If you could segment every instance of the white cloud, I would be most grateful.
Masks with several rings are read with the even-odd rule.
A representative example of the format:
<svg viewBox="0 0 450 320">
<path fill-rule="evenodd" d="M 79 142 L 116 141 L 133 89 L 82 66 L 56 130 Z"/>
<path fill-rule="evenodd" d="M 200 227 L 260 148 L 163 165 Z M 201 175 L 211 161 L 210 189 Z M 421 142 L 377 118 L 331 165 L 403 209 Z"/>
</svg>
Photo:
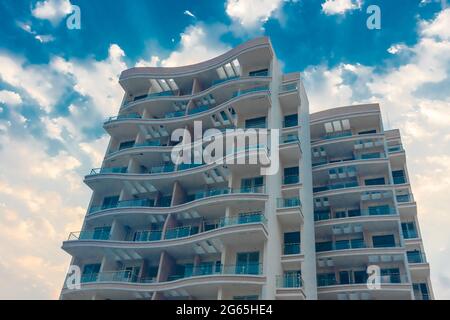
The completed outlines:
<svg viewBox="0 0 450 320">
<path fill-rule="evenodd" d="M 422 22 L 421 26 L 423 35 L 429 37 L 437 37 L 443 40 L 450 40 L 450 7 L 438 13 L 440 14 L 434 19 L 430 21 L 426 21 Z"/>
<path fill-rule="evenodd" d="M 11 91 L 5 90 L 1 90 L 0 93 L 0 103 L 12 106 L 18 105 L 22 103 L 22 99 L 20 95 L 18 93 Z"/>
<path fill-rule="evenodd" d="M 191 17 L 196 18 L 196 17 L 191 11 L 187 10 L 186 9 L 183 13 L 183 14 Z"/>
<path fill-rule="evenodd" d="M 226 12 L 228 16 L 246 31 L 251 31 L 260 30 L 264 24 L 282 5 L 284 1 L 282 0 L 228 0 L 226 6 Z"/>
<path fill-rule="evenodd" d="M 20 58 L 4 53 L 0 53 L 0 79 L 12 86 L 24 92 L 37 102 L 41 108 L 47 112 L 50 112 L 52 108 L 63 94 L 68 85 L 66 79 L 56 74 L 54 70 L 46 65 L 28 65 Z"/>
<path fill-rule="evenodd" d="M 322 10 L 325 14 L 330 15 L 340 15 L 344 14 L 348 11 L 354 10 L 356 9 L 360 9 L 362 5 L 362 0 L 327 0 L 320 6 L 322 6 Z"/>
<path fill-rule="evenodd" d="M 72 12 L 72 6 L 69 0 L 45 0 L 37 2 L 35 6 L 32 11 L 32 15 L 36 18 L 44 20 L 48 20 L 54 24 L 59 23 L 64 17 Z"/>
<path fill-rule="evenodd" d="M 401 43 L 402 44 L 395 44 L 388 48 L 387 51 L 389 53 L 394 55 L 399 53 L 407 49 L 408 48 L 405 44 Z"/>
<path fill-rule="evenodd" d="M 36 34 L 35 39 L 42 43 L 46 43 L 54 41 L 56 39 L 51 35 L 37 35 Z"/>
</svg>

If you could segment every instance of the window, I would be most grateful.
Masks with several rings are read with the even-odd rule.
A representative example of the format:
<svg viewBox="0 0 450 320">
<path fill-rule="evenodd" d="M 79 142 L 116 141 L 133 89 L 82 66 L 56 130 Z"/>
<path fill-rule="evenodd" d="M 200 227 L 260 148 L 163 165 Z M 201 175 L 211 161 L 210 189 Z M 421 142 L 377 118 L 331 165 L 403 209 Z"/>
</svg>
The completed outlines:
<svg viewBox="0 0 450 320">
<path fill-rule="evenodd" d="M 349 271 L 340 271 L 339 274 L 340 284 L 350 284 L 351 278 L 351 272 Z"/>
<path fill-rule="evenodd" d="M 162 196 L 159 200 L 159 206 L 162 207 L 169 207 L 171 206 L 171 202 L 172 198 L 169 194 L 169 196 Z"/>
<path fill-rule="evenodd" d="M 316 250 L 317 252 L 330 251 L 332 250 L 332 243 L 331 241 L 327 241 L 325 242 L 320 242 L 316 243 Z"/>
<path fill-rule="evenodd" d="M 365 283 L 367 282 L 367 278 L 368 276 L 366 271 L 364 270 L 360 270 L 362 271 L 354 271 L 354 283 L 358 284 Z"/>
<path fill-rule="evenodd" d="M 103 199 L 102 208 L 103 209 L 104 209 L 116 207 L 119 201 L 119 195 L 115 195 L 113 196 L 106 197 Z"/>
<path fill-rule="evenodd" d="M 409 264 L 410 263 L 420 263 L 424 262 L 422 258 L 422 255 L 420 251 L 418 250 L 414 250 L 412 251 L 407 251 L 407 256 Z"/>
<path fill-rule="evenodd" d="M 368 209 L 369 215 L 385 215 L 390 213 L 390 209 L 389 205 L 380 205 L 378 206 L 372 206 L 368 207 Z"/>
<path fill-rule="evenodd" d="M 284 168 L 284 184 L 294 184 L 299 182 L 299 167 L 293 167 L 289 168 Z"/>
<path fill-rule="evenodd" d="M 259 118 L 247 119 L 245 122 L 245 128 L 266 128 L 266 117 L 257 117 Z"/>
<path fill-rule="evenodd" d="M 372 153 L 366 153 L 361 155 L 361 159 L 376 159 L 381 158 L 381 153 L 379 152 L 376 152 Z"/>
<path fill-rule="evenodd" d="M 389 269 L 381 269 L 381 273 L 382 281 L 390 283 L 401 283 L 400 272 L 398 268 L 391 268 Z"/>
<path fill-rule="evenodd" d="M 395 170 L 397 171 L 392 171 L 393 180 L 394 184 L 402 184 L 406 183 L 405 173 L 404 170 Z"/>
<path fill-rule="evenodd" d="M 262 176 L 258 176 L 260 177 L 248 178 L 246 178 L 241 180 L 241 188 L 243 192 L 250 192 L 256 188 L 262 187 L 264 184 L 264 180 Z"/>
<path fill-rule="evenodd" d="M 418 238 L 417 229 L 416 231 L 415 223 L 413 222 L 403 222 L 401 224 L 403 236 L 405 239 Z"/>
<path fill-rule="evenodd" d="M 135 142 L 136 141 L 133 140 L 129 141 L 121 142 L 119 146 L 119 150 L 121 150 L 133 147 L 135 143 Z"/>
<path fill-rule="evenodd" d="M 288 233 L 284 233 L 284 253 L 285 255 L 292 254 L 299 254 L 300 252 L 300 232 L 286 232 Z"/>
<path fill-rule="evenodd" d="M 376 129 L 371 130 L 363 131 L 362 131 L 358 133 L 359 135 L 370 134 L 374 134 L 376 133 Z"/>
<path fill-rule="evenodd" d="M 430 299 L 428 291 L 428 287 L 426 283 L 413 283 L 413 289 L 415 297 L 418 300 L 428 300 Z"/>
<path fill-rule="evenodd" d="M 325 274 L 318 274 L 317 277 L 318 286 L 324 286 L 335 285 L 336 283 L 336 277 L 334 273 L 327 273 Z"/>
<path fill-rule="evenodd" d="M 395 247 L 395 239 L 394 235 L 383 235 L 379 236 L 373 236 L 372 239 L 373 243 L 373 247 L 377 248 L 386 247 Z"/>
<path fill-rule="evenodd" d="M 88 264 L 84 266 L 82 275 L 81 280 L 81 282 L 93 282 L 97 280 L 98 274 L 100 270 L 101 264 Z"/>
<path fill-rule="evenodd" d="M 297 126 L 298 124 L 298 114 L 291 114 L 293 115 L 288 115 L 284 117 L 284 126 L 285 128 Z"/>
<path fill-rule="evenodd" d="M 109 227 L 98 227 L 94 229 L 93 238 L 95 240 L 107 240 L 109 239 L 111 227 L 107 226 Z"/>
<path fill-rule="evenodd" d="M 268 76 L 268 69 L 266 69 L 268 68 L 264 69 L 252 71 L 249 72 L 249 76 Z"/>
<path fill-rule="evenodd" d="M 330 211 L 328 210 L 324 210 L 326 211 L 315 211 L 314 214 L 314 220 L 317 221 L 326 220 L 330 219 Z"/>
<path fill-rule="evenodd" d="M 365 180 L 365 185 L 385 185 L 385 178 L 383 177 L 378 178 L 366 179 Z"/>
<path fill-rule="evenodd" d="M 247 252 L 243 253 L 237 253 L 236 258 L 236 274 L 259 274 L 259 252 Z"/>
<path fill-rule="evenodd" d="M 301 272 L 300 270 L 296 270 L 294 271 L 285 271 L 283 277 L 283 282 L 282 287 L 287 288 L 293 288 L 300 287 L 301 285 Z"/>
</svg>

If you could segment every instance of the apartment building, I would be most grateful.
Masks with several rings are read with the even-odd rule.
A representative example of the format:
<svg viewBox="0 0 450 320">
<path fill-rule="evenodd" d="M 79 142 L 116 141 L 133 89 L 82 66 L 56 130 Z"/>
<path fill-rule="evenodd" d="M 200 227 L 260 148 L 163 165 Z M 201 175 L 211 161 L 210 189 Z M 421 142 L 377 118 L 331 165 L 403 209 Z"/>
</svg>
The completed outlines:
<svg viewBox="0 0 450 320">
<path fill-rule="evenodd" d="M 80 287 L 72 288 L 67 280 L 61 292 L 61 299 L 301 299 L 433 299 L 429 274 L 417 221 L 417 211 L 408 178 L 405 155 L 398 130 L 384 131 L 379 106 L 374 104 L 333 109 L 310 115 L 308 101 L 299 73 L 283 74 L 269 39 L 262 37 L 247 42 L 216 58 L 190 66 L 169 68 L 149 67 L 133 68 L 122 72 L 120 80 L 124 95 L 118 115 L 107 120 L 104 127 L 111 139 L 101 168 L 92 170 L 84 179 L 93 192 L 81 232 L 72 232 L 61 247 L 72 256 L 71 265 L 81 268 Z M 262 163 L 178 163 L 173 161 L 172 152 L 177 142 L 171 138 L 178 129 L 184 129 L 183 140 L 193 136 L 189 151 L 193 155 L 207 148 L 206 136 L 212 131 L 214 136 L 232 129 L 261 130 L 271 137 L 264 144 L 246 145 L 244 149 L 233 148 L 232 155 L 248 158 L 253 149 L 267 156 L 271 163 L 277 162 L 280 168 L 273 174 L 262 174 Z M 369 265 L 378 268 L 380 286 L 372 290 L 367 285 Z M 200 136 L 196 130 L 196 123 L 201 123 Z"/>
</svg>

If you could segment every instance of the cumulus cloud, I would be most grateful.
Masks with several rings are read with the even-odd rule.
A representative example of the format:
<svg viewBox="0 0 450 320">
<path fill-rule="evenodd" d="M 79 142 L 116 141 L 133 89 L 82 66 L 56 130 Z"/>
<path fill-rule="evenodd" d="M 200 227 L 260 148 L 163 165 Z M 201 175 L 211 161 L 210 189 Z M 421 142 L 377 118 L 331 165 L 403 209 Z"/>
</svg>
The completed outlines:
<svg viewBox="0 0 450 320">
<path fill-rule="evenodd" d="M 5 90 L 1 90 L 0 93 L 0 104 L 4 104 L 12 106 L 18 105 L 22 103 L 22 99 L 20 95 L 18 93 L 11 91 Z"/>
<path fill-rule="evenodd" d="M 360 9 L 362 5 L 362 0 L 327 0 L 320 6 L 322 6 L 322 10 L 325 14 L 330 15 L 340 15 L 344 14 L 348 11 L 357 10 L 355 9 Z"/>
<path fill-rule="evenodd" d="M 239 27 L 234 29 L 235 32 L 250 32 L 250 33 L 261 30 L 265 22 L 280 9 L 285 1 L 283 0 L 228 0 L 226 4 L 226 13 L 237 25 Z"/>
<path fill-rule="evenodd" d="M 72 12 L 72 5 L 69 0 L 46 0 L 42 1 L 36 2 L 36 6 L 32 10 L 32 15 L 36 18 L 49 21 L 54 24 L 59 23 L 64 17 Z"/>
<path fill-rule="evenodd" d="M 187 10 L 186 9 L 183 13 L 183 14 L 191 17 L 196 18 L 196 17 L 191 11 Z"/>
</svg>

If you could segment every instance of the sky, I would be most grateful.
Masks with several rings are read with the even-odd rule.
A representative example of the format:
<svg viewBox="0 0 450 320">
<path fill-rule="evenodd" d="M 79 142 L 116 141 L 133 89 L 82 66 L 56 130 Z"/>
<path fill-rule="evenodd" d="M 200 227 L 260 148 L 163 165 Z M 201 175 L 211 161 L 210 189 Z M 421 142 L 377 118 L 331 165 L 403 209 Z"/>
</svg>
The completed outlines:
<svg viewBox="0 0 450 320">
<path fill-rule="evenodd" d="M 436 298 L 450 300 L 450 213 L 447 195 L 450 185 L 450 9 L 442 0 L 191 0 L 132 0 L 40 0 L 0 0 L 0 299 L 57 299 L 70 261 L 69 256 L 59 248 L 70 232 L 80 230 L 91 193 L 82 181 L 90 169 L 100 166 L 109 139 L 102 128 L 103 119 L 117 113 L 123 93 L 118 83 L 120 71 L 135 66 L 175 66 L 191 64 L 212 58 L 247 40 L 263 35 L 269 36 L 285 72 L 300 71 L 307 91 L 312 112 L 340 106 L 372 102 L 380 103 L 386 128 L 400 128 L 407 155 L 408 169 L 415 198 L 418 203 L 418 215 Z M 370 5 L 378 5 L 381 13 L 381 29 L 368 29 L 366 22 L 370 15 L 366 12 Z M 80 8 L 80 29 L 69 29 L 67 25 L 73 10 L 73 4 Z"/>
</svg>

